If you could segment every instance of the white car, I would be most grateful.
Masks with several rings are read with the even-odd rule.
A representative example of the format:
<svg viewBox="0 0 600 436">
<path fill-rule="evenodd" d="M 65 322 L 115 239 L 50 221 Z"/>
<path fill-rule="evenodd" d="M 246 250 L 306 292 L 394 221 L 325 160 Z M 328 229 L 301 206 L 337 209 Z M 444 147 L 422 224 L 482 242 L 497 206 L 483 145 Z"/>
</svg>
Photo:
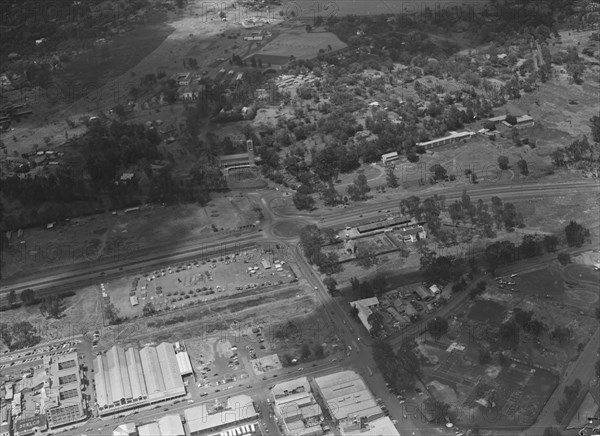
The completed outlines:
<svg viewBox="0 0 600 436">
<path fill-rule="evenodd" d="M 392 422 L 394 425 L 398 424 L 398 421 L 395 419 L 393 419 Z"/>
</svg>

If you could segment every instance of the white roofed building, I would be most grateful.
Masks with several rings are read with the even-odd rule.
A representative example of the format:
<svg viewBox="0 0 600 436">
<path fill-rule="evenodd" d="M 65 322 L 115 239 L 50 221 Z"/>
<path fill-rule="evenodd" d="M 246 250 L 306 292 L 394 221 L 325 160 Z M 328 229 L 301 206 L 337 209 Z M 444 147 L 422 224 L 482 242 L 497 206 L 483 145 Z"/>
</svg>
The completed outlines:
<svg viewBox="0 0 600 436">
<path fill-rule="evenodd" d="M 192 367 L 189 355 L 187 351 L 183 351 L 176 354 L 176 357 L 180 373 L 182 376 L 186 375 L 194 373 L 193 372 Z"/>
<path fill-rule="evenodd" d="M 221 434 L 233 435 L 237 435 L 236 429 L 240 427 L 240 434 L 242 426 L 250 423 L 256 425 L 259 416 L 254 407 L 251 397 L 244 395 L 237 395 L 228 399 L 225 409 L 210 415 L 206 403 L 190 408 L 184 410 L 185 422 L 190 436 L 200 435 L 209 432 L 216 432 L 221 431 Z"/>
<path fill-rule="evenodd" d="M 125 350 L 119 346 L 115 346 L 102 355 L 98 355 L 94 361 L 94 377 L 96 388 L 96 404 L 100 415 L 106 415 L 181 396 L 186 394 L 177 359 L 172 344 L 168 343 L 162 343 L 156 347 L 147 346 L 140 350 L 132 348 Z"/>
<path fill-rule="evenodd" d="M 359 319 L 368 331 L 371 331 L 372 327 L 368 319 L 372 312 L 371 308 L 379 305 L 379 301 L 376 296 L 364 299 L 351 302 L 350 301 L 350 305 L 358 310 L 358 315 Z"/>
<path fill-rule="evenodd" d="M 336 373 L 316 378 L 313 383 L 315 395 L 319 395 L 326 405 L 333 420 L 343 428 L 363 418 L 370 422 L 385 415 L 378 405 L 362 379 L 358 374 L 353 371 L 343 371 Z"/>
</svg>

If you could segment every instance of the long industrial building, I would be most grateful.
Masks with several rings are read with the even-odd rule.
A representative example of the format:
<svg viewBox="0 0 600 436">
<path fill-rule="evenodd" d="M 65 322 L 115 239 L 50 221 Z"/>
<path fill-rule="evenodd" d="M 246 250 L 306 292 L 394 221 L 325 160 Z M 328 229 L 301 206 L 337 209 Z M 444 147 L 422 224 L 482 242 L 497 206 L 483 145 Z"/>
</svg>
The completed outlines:
<svg viewBox="0 0 600 436">
<path fill-rule="evenodd" d="M 147 346 L 140 350 L 133 348 L 125 350 L 119 346 L 115 346 L 102 355 L 98 355 L 94 361 L 96 404 L 100 415 L 106 415 L 149 404 L 185 395 L 186 393 L 173 345 L 169 343 L 162 343 L 156 347 Z"/>
</svg>

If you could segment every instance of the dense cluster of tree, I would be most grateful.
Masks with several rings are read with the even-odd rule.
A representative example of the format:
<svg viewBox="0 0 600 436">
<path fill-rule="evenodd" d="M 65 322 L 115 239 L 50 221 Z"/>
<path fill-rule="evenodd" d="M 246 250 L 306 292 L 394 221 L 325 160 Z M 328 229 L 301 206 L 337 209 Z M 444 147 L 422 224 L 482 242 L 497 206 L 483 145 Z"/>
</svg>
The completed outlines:
<svg viewBox="0 0 600 436">
<path fill-rule="evenodd" d="M 565 228 L 565 233 L 568 246 L 573 247 L 581 247 L 589 237 L 590 231 L 580 224 L 575 221 L 571 221 Z"/>
<path fill-rule="evenodd" d="M 564 387 L 563 394 L 563 398 L 559 402 L 558 406 L 555 411 L 554 415 L 556 422 L 561 423 L 567 413 L 579 395 L 582 388 L 582 382 L 578 377 L 572 384 Z"/>
<path fill-rule="evenodd" d="M 420 270 L 422 271 L 429 281 L 441 283 L 445 283 L 459 280 L 468 270 L 467 262 L 463 258 L 452 256 L 439 256 L 433 252 L 427 252 L 420 258 Z"/>
<path fill-rule="evenodd" d="M 400 392 L 412 389 L 420 374 L 420 362 L 418 357 L 414 351 L 415 345 L 412 341 L 407 341 L 402 345 L 402 349 L 395 354 L 389 343 L 377 339 L 373 344 L 373 357 L 378 366 L 379 370 L 390 387 L 397 392 Z"/>
<path fill-rule="evenodd" d="M 380 298 L 387 290 L 388 286 L 388 281 L 384 274 L 377 274 L 371 281 L 366 280 L 362 282 L 355 277 L 350 278 L 351 290 L 358 300 L 372 297 L 376 297 Z"/>
<path fill-rule="evenodd" d="M 302 247 L 304 254 L 310 263 L 318 266 L 320 272 L 329 275 L 339 272 L 343 269 L 339 261 L 339 257 L 335 252 L 323 253 L 322 246 L 324 243 L 324 233 L 315 225 L 309 225 L 302 228 L 300 232 L 300 246 Z"/>
<path fill-rule="evenodd" d="M 523 236 L 521 244 L 517 245 L 509 241 L 497 241 L 487 246 L 485 250 L 485 260 L 493 275 L 497 268 L 502 265 L 514 262 L 520 259 L 536 257 L 546 253 L 554 253 L 559 245 L 559 238 L 555 235 L 549 235 L 529 234 Z"/>
<path fill-rule="evenodd" d="M 26 321 L 19 321 L 21 322 L 7 323 L 0 323 L 0 337 L 2 341 L 11 351 L 34 346 L 41 342 L 41 337 L 32 324 Z"/>
<path fill-rule="evenodd" d="M 588 141 L 587 136 L 583 136 L 581 139 L 577 139 L 567 146 L 563 148 L 557 148 L 550 155 L 554 166 L 558 168 L 582 162 L 594 163 L 600 161 L 600 146 L 597 142 L 591 143 Z"/>
</svg>

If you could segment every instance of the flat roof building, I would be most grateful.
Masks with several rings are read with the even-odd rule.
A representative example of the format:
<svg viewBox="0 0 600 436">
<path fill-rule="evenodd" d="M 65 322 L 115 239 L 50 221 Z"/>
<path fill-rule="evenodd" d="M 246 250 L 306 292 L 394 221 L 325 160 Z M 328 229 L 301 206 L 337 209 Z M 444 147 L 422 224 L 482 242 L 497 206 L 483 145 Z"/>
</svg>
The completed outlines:
<svg viewBox="0 0 600 436">
<path fill-rule="evenodd" d="M 190 436 L 196 436 L 210 431 L 215 432 L 232 427 L 239 427 L 244 424 L 257 420 L 258 414 L 255 409 L 251 397 L 244 395 L 237 395 L 228 399 L 225 408 L 217 413 L 209 414 L 207 405 L 203 404 L 190 408 L 184 410 L 185 421 L 189 431 Z"/>
<path fill-rule="evenodd" d="M 389 417 L 386 416 L 370 421 L 363 420 L 360 422 L 352 424 L 346 427 L 342 427 L 340 430 L 342 436 L 366 436 L 364 435 L 373 436 L 400 436 L 400 434 Z"/>
<path fill-rule="evenodd" d="M 81 390 L 82 383 L 77 352 L 67 354 L 51 357 L 43 359 L 47 378 L 44 382 L 42 393 L 43 412 L 46 417 L 48 427 L 52 429 L 84 420 L 86 417 L 86 403 Z"/>
<path fill-rule="evenodd" d="M 376 296 L 364 299 L 351 302 L 350 301 L 350 305 L 358 310 L 358 315 L 359 319 L 368 331 L 371 331 L 372 327 L 368 319 L 372 312 L 371 308 L 379 305 L 379 301 Z"/>
<path fill-rule="evenodd" d="M 275 400 L 278 398 L 298 393 L 307 392 L 311 391 L 309 383 L 307 377 L 303 377 L 277 384 L 272 388 L 271 393 L 272 398 Z"/>
<path fill-rule="evenodd" d="M 185 436 L 183 424 L 179 415 L 167 415 L 154 422 L 137 427 L 138 436 Z"/>
<path fill-rule="evenodd" d="M 189 355 L 187 351 L 183 351 L 176 354 L 177 364 L 178 362 L 179 371 L 182 376 L 186 375 L 194 373 L 193 372 L 192 367 Z"/>
<path fill-rule="evenodd" d="M 421 146 L 425 148 L 425 149 L 429 149 L 440 146 L 458 142 L 462 140 L 465 140 L 475 135 L 475 133 L 470 131 L 466 131 L 462 132 L 449 132 L 449 135 L 443 137 L 428 141 L 416 143 L 416 146 Z"/>
<path fill-rule="evenodd" d="M 399 156 L 397 152 L 390 152 L 392 153 L 387 153 L 382 155 L 381 158 L 382 164 L 385 165 L 390 162 L 395 161 L 399 159 Z"/>
<path fill-rule="evenodd" d="M 343 427 L 359 419 L 364 418 L 370 421 L 383 416 L 383 412 L 376 402 L 371 393 L 360 376 L 353 371 L 343 371 L 337 373 L 317 378 L 313 381 L 314 392 L 322 398 L 332 418 L 335 422 Z"/>
</svg>

